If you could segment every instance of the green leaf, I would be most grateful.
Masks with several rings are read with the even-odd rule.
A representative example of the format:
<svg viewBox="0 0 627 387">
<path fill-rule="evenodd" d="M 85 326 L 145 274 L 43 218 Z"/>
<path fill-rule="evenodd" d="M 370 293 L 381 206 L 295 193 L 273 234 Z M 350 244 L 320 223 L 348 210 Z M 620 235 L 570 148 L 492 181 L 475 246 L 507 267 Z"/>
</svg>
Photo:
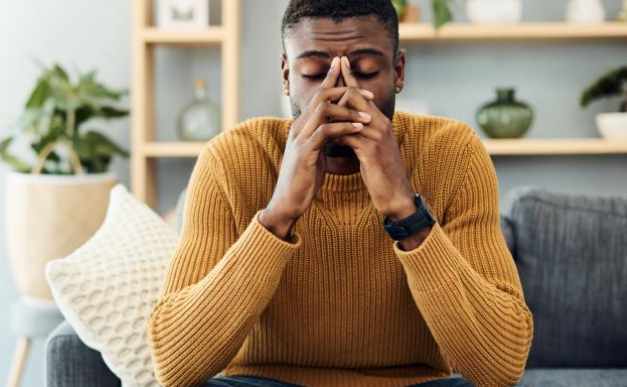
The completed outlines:
<svg viewBox="0 0 627 387">
<path fill-rule="evenodd" d="M 51 124 L 55 111 L 56 105 L 53 99 L 48 99 L 44 104 L 40 110 L 39 115 L 38 121 L 36 125 L 36 131 L 40 136 L 44 136 L 51 132 Z"/>
<path fill-rule="evenodd" d="M 44 75 L 39 78 L 36 86 L 29 97 L 25 106 L 26 109 L 41 107 L 50 95 L 50 87 L 48 81 L 48 77 Z"/>
<path fill-rule="evenodd" d="M 60 65 L 55 63 L 52 70 L 52 74 L 68 83 L 70 83 L 70 79 L 67 73 Z"/>
<path fill-rule="evenodd" d="M 120 118 L 125 117 L 129 115 L 130 111 L 126 109 L 119 109 L 114 107 L 108 106 L 104 106 L 106 107 L 102 107 L 101 111 L 97 112 L 97 115 L 102 118 L 109 119 Z"/>
<path fill-rule="evenodd" d="M 434 17 L 434 23 L 436 31 L 440 29 L 443 25 L 451 21 L 452 21 L 453 17 L 448 5 L 448 0 L 432 0 L 432 5 Z"/>
<path fill-rule="evenodd" d="M 580 98 L 580 106 L 585 107 L 594 101 L 603 98 L 607 98 L 615 96 L 622 96 L 627 90 L 624 83 L 627 82 L 627 66 L 612 70 L 604 75 L 583 91 L 583 92 Z"/>
<path fill-rule="evenodd" d="M 41 108 L 27 108 L 22 114 L 16 121 L 13 125 L 16 131 L 16 135 L 18 132 L 31 133 L 35 133 L 37 129 L 37 124 L 39 120 L 41 113 Z"/>
<path fill-rule="evenodd" d="M 30 165 L 13 155 L 8 152 L 9 146 L 13 140 L 13 137 L 9 137 L 0 142 L 0 158 L 17 172 L 25 173 L 29 173 L 31 169 Z"/>
<path fill-rule="evenodd" d="M 116 144 L 106 136 L 98 132 L 94 131 L 89 131 L 82 137 L 90 149 L 97 154 L 101 155 L 105 155 L 112 156 L 118 154 L 124 157 L 129 157 L 130 153 L 122 148 Z"/>
</svg>

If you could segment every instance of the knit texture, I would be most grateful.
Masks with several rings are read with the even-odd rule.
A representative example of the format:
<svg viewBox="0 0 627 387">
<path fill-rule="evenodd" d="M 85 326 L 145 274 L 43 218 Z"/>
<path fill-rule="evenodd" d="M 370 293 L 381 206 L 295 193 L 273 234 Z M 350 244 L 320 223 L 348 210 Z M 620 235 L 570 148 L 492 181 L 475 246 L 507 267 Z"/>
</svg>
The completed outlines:
<svg viewBox="0 0 627 387">
<path fill-rule="evenodd" d="M 404 252 L 382 227 L 383 218 L 373 206 L 360 172 L 346 175 L 328 174 L 308 211 L 294 225 L 290 242 L 280 239 L 260 224 L 259 215 L 273 194 L 292 120 L 267 117 L 251 119 L 215 137 L 205 145 L 190 175 L 180 240 L 170 263 L 160 298 L 152 311 L 147 328 L 157 377 L 164 386 L 196 386 L 216 375 L 260 375 L 310 387 L 358 386 L 397 387 L 448 377 L 455 370 L 478 386 L 513 386 L 522 376 L 533 337 L 533 320 L 523 296 L 519 275 L 500 229 L 498 188 L 495 169 L 478 135 L 462 121 L 435 116 L 394 113 L 393 128 L 410 183 L 429 203 L 438 220 L 423 243 L 414 250 Z"/>
</svg>

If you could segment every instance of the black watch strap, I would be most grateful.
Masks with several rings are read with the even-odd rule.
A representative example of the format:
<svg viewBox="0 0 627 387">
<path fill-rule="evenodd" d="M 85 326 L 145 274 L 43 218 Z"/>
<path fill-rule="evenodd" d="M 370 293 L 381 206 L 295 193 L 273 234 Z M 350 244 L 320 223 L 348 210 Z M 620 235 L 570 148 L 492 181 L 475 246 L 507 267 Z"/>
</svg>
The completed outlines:
<svg viewBox="0 0 627 387">
<path fill-rule="evenodd" d="M 436 221 L 430 209 L 420 194 L 415 194 L 415 201 L 417 210 L 410 216 L 397 222 L 394 222 L 387 217 L 384 218 L 383 225 L 387 233 L 395 240 L 401 240 L 416 233 L 425 228 L 433 225 Z"/>
</svg>

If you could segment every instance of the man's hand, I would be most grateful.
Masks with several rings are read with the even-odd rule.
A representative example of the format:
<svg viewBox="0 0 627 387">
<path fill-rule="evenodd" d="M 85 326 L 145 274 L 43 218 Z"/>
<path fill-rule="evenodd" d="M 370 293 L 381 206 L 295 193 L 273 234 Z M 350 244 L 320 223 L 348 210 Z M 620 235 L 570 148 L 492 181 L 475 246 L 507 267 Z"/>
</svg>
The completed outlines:
<svg viewBox="0 0 627 387">
<path fill-rule="evenodd" d="M 341 106 L 348 106 L 358 111 L 368 113 L 371 119 L 359 133 L 352 133 L 340 138 L 340 142 L 351 147 L 355 152 L 360 161 L 362 177 L 376 209 L 383 215 L 394 221 L 398 221 L 409 216 L 416 211 L 414 199 L 415 194 L 408 180 L 397 143 L 393 133 L 391 121 L 380 111 L 372 99 L 368 100 L 359 93 L 359 85 L 351 70 L 348 58 L 342 57 L 341 63 L 342 77 L 349 88 L 337 104 Z"/>
<path fill-rule="evenodd" d="M 288 235 L 291 228 L 298 219 L 309 208 L 314 197 L 323 182 L 326 171 L 326 156 L 321 152 L 328 140 L 350 134 L 359 133 L 370 120 L 355 110 L 335 103 L 347 93 L 349 87 L 335 87 L 341 72 L 340 57 L 335 57 L 326 77 L 318 91 L 291 127 L 287 141 L 278 179 L 272 198 L 260 216 L 261 223 L 273 233 L 283 239 Z M 352 92 L 360 95 L 366 103 L 373 98 L 372 92 L 350 88 Z"/>
</svg>

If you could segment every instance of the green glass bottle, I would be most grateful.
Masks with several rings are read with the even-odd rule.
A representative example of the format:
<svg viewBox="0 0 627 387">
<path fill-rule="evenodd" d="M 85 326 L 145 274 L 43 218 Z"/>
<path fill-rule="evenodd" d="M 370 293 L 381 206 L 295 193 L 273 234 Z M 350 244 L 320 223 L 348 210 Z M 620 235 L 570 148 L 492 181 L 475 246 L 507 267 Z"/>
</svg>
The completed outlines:
<svg viewBox="0 0 627 387">
<path fill-rule="evenodd" d="M 497 88 L 497 99 L 480 107 L 477 112 L 476 117 L 479 125 L 489 138 L 521 138 L 527 133 L 532 123 L 534 114 L 532 108 L 524 102 L 516 101 L 514 88 Z"/>
<path fill-rule="evenodd" d="M 177 127 L 179 139 L 183 141 L 208 141 L 221 132 L 221 112 L 219 107 L 209 97 L 208 93 L 207 82 L 203 79 L 199 79 L 194 84 L 194 99 L 186 105 L 179 115 L 178 120 L 178 127 Z"/>
</svg>

